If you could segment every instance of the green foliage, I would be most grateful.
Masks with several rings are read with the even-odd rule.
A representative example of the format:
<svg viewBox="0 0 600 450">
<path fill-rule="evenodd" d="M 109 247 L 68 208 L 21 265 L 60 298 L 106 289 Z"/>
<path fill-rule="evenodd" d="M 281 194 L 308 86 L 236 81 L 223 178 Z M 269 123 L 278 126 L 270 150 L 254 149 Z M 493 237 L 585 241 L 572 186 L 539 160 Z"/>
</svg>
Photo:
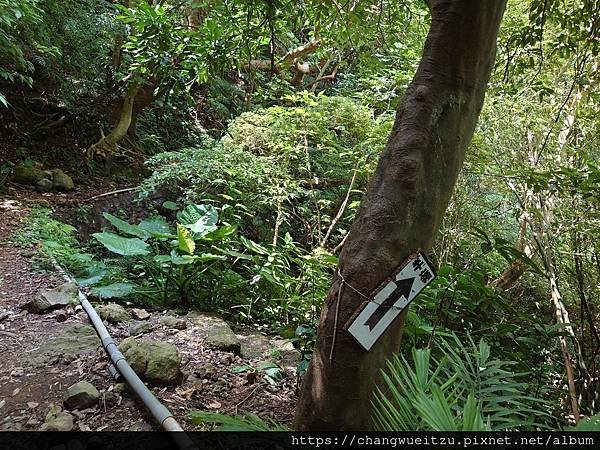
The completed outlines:
<svg viewBox="0 0 600 450">
<path fill-rule="evenodd" d="M 193 27 L 181 20 L 181 5 L 174 7 L 170 5 L 142 0 L 130 6 L 116 5 L 120 12 L 116 19 L 127 26 L 129 32 L 123 48 L 127 65 L 128 82 L 156 84 L 156 92 L 177 94 L 182 91 L 188 91 L 195 83 L 206 83 L 211 75 L 218 76 L 231 67 L 235 67 L 237 59 L 234 55 L 239 46 L 241 36 L 235 26 L 240 17 L 231 14 L 230 5 L 226 2 L 215 2 L 206 8 L 201 21 Z M 200 4 L 192 7 L 199 8 Z"/>
<path fill-rule="evenodd" d="M 142 197 L 161 197 L 167 218 L 155 216 L 134 224 L 106 213 L 111 230 L 99 231 L 89 247 L 77 243 L 75 228 L 57 221 L 48 210 L 34 209 L 16 239 L 24 246 L 35 246 L 77 275 L 77 281 L 102 298 L 122 298 L 214 310 L 238 321 L 265 326 L 295 339 L 303 354 L 298 373 L 307 369 L 315 337 L 315 321 L 337 263 L 335 255 L 353 222 L 370 177 L 391 130 L 393 113 L 415 70 L 430 20 L 425 2 L 415 0 L 346 2 L 241 0 L 237 1 L 129 2 L 127 7 L 103 0 L 0 0 L 0 105 L 14 100 L 14 119 L 32 117 L 15 141 L 34 139 L 35 129 L 64 116 L 69 124 L 89 124 L 96 134 L 98 117 L 111 119 L 129 82 L 153 88 L 152 103 L 137 116 L 137 141 L 154 172 L 142 185 Z M 556 324 L 538 238 L 546 233 L 559 288 L 578 340 L 568 339 L 578 378 L 597 380 L 597 303 L 600 164 L 598 150 L 598 52 L 597 1 L 510 1 L 499 37 L 498 60 L 475 137 L 431 255 L 439 266 L 438 277 L 410 307 L 403 343 L 406 351 L 461 332 L 490 343 L 493 360 L 482 343 L 476 349 L 447 340 L 439 350 L 414 352 L 415 373 L 400 359 L 393 367 L 413 383 L 413 402 L 397 413 L 388 408 L 393 427 L 469 430 L 509 428 L 520 421 L 532 401 L 518 374 L 511 375 L 502 360 L 514 362 L 514 371 L 535 370 L 536 396 L 548 400 L 547 411 L 566 417 L 564 366 L 556 340 L 567 332 Z M 517 403 L 505 424 L 475 381 L 475 365 L 483 360 L 485 376 L 509 390 L 494 393 L 505 400 L 495 406 L 509 409 L 510 385 Z M 527 270 L 507 293 L 493 288 L 495 279 L 517 261 Z M 595 383 L 581 383 L 581 408 L 584 414 L 596 414 Z M 313 40 L 317 47 L 292 62 L 284 55 Z M 298 84 L 290 80 L 299 71 L 295 63 L 306 63 L 309 71 Z M 57 153 L 70 158 L 78 146 L 65 143 Z M 0 161 L 0 186 L 13 163 Z M 92 212 L 81 206 L 75 216 L 82 222 Z M 265 71 L 252 70 L 253 60 L 271 66 Z M 45 111 L 56 116 L 38 117 L 38 95 Z M 39 86 L 40 90 L 12 89 L 15 84 Z M 14 152 L 19 159 L 31 158 L 24 149 Z M 265 367 L 263 371 L 277 377 L 277 367 Z M 551 207 L 550 215 L 542 218 L 541 207 Z M 523 428 L 536 426 L 523 420 Z"/>
<path fill-rule="evenodd" d="M 52 212 L 48 208 L 37 206 L 32 208 L 25 221 L 23 226 L 14 237 L 15 242 L 22 247 L 28 247 L 35 246 L 46 259 L 46 263 L 50 259 L 54 259 L 63 267 L 74 272 L 81 271 L 93 262 L 95 257 L 80 247 L 75 236 L 76 229 L 72 226 L 59 221 L 52 217 Z"/>
<path fill-rule="evenodd" d="M 577 426 L 570 428 L 570 430 L 584 432 L 595 432 L 600 431 L 600 415 L 597 414 L 593 416 L 585 418 L 578 423 Z"/>
<path fill-rule="evenodd" d="M 91 288 L 91 292 L 103 299 L 108 299 L 124 297 L 134 293 L 136 290 L 136 285 L 129 283 L 113 283 L 108 285 L 100 286 L 95 286 Z"/>
<path fill-rule="evenodd" d="M 26 50 L 23 35 L 27 27 L 34 27 L 42 21 L 42 12 L 38 5 L 39 0 L 1 0 L 0 5 L 0 78 L 12 82 L 19 82 L 31 85 L 32 79 L 29 74 L 33 71 L 34 65 L 25 55 Z M 0 103 L 7 108 L 8 104 L 5 96 L 0 91 Z"/>
<path fill-rule="evenodd" d="M 85 108 L 78 105 L 75 99 L 78 95 L 87 94 L 94 89 L 98 89 L 104 82 L 102 75 L 107 62 L 114 29 L 110 3 L 90 0 L 4 0 L 0 5 L 0 77 L 10 82 L 32 86 L 34 80 L 51 78 L 56 85 L 58 93 L 67 107 L 83 112 Z M 7 102 L 0 93 L 0 103 Z"/>
<path fill-rule="evenodd" d="M 116 234 L 107 232 L 95 233 L 94 238 L 104 245 L 109 250 L 120 255 L 124 256 L 147 255 L 149 254 L 148 248 L 148 244 L 137 238 L 125 238 Z"/>
<path fill-rule="evenodd" d="M 128 71 L 139 81 L 146 81 L 151 78 L 163 83 L 170 80 L 187 82 L 196 77 L 195 71 L 197 67 L 190 61 L 196 61 L 195 47 L 192 41 L 192 35 L 184 25 L 179 20 L 175 11 L 160 4 L 153 5 L 144 0 L 131 7 L 117 5 L 121 14 L 116 18 L 131 29 L 127 41 L 123 46 L 129 61 Z"/>
<path fill-rule="evenodd" d="M 157 190 L 170 190 L 187 201 L 195 202 L 209 200 L 217 205 L 231 204 L 238 217 L 227 217 L 243 229 L 244 233 L 262 241 L 273 240 L 274 228 L 268 225 L 274 221 L 281 222 L 280 235 L 288 232 L 298 241 L 309 248 L 316 247 L 321 243 L 349 188 L 349 183 L 356 169 L 356 180 L 349 199 L 354 200 L 361 195 L 378 153 L 383 147 L 391 122 L 389 117 L 374 118 L 372 111 L 356 102 L 340 97 L 313 96 L 308 93 L 288 98 L 291 106 L 279 106 L 240 115 L 229 127 L 228 134 L 217 142 L 206 137 L 197 148 L 157 155 L 148 162 L 155 172 L 142 186 L 143 197 Z M 326 246 L 339 242 L 343 238 L 358 206 L 358 201 L 350 201 Z"/>
<path fill-rule="evenodd" d="M 264 420 L 254 414 L 248 413 L 244 415 L 234 416 L 229 416 L 222 414 L 199 411 L 193 411 L 189 413 L 188 420 L 195 425 L 215 425 L 215 431 L 233 431 L 237 432 L 262 431 L 290 431 L 288 428 L 270 419 Z"/>
<path fill-rule="evenodd" d="M 216 210 L 209 205 L 189 205 L 180 213 L 175 235 L 165 219 L 158 217 L 143 220 L 137 225 L 133 225 L 107 213 L 103 215 L 119 232 L 137 237 L 126 237 L 110 232 L 95 233 L 93 237 L 109 251 L 127 258 L 132 272 L 139 272 L 138 283 L 121 283 L 95 288 L 99 296 L 108 297 L 122 296 L 134 292 L 138 294 L 165 305 L 171 305 L 179 303 L 190 304 L 190 291 L 195 280 L 202 275 L 210 267 L 206 263 L 224 260 L 226 256 L 210 253 L 210 251 L 223 251 L 217 244 L 233 233 L 234 229 L 228 226 L 218 230 L 216 224 L 218 216 Z"/>
<path fill-rule="evenodd" d="M 316 340 L 316 328 L 309 326 L 299 325 L 295 332 L 296 337 L 301 353 L 301 359 L 296 370 L 297 376 L 302 376 L 308 369 Z"/>
<path fill-rule="evenodd" d="M 514 362 L 498 360 L 491 357 L 489 345 L 482 340 L 476 345 L 471 341 L 465 345 L 457 337 L 453 339 L 440 341 L 440 357 L 434 357 L 429 349 L 412 349 L 412 365 L 403 357 L 393 356 L 382 373 L 387 395 L 377 387 L 373 404 L 373 420 L 378 429 L 384 431 L 490 431 L 547 428 L 550 417 L 545 408 L 545 402 L 530 395 L 530 386 L 525 382 L 528 373 L 514 373 L 508 369 Z"/>
<path fill-rule="evenodd" d="M 90 249 L 80 244 L 76 236 L 76 228 L 60 221 L 52 216 L 52 211 L 45 207 L 35 206 L 29 213 L 22 227 L 13 238 L 18 245 L 27 248 L 34 246 L 41 254 L 41 269 L 55 270 L 51 265 L 53 259 L 63 268 L 74 275 L 76 282 L 81 286 L 93 286 L 98 295 L 103 298 L 112 298 L 126 296 L 132 292 L 131 286 L 123 282 L 126 276 L 122 267 L 105 263 L 99 260 L 96 254 Z M 98 286 L 99 282 L 105 286 Z"/>
</svg>

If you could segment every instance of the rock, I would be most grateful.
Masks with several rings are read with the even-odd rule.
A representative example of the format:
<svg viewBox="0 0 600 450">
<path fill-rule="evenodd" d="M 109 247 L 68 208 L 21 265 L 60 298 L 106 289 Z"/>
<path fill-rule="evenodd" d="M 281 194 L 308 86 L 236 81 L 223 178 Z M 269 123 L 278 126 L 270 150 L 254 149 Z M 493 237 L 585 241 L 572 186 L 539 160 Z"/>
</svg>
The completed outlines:
<svg viewBox="0 0 600 450">
<path fill-rule="evenodd" d="M 32 352 L 26 357 L 26 361 L 35 367 L 48 366 L 54 361 L 58 361 L 66 355 L 78 355 L 94 351 L 101 345 L 95 330 L 91 325 L 81 325 L 77 324 L 70 327 L 55 337 L 42 344 L 40 348 Z"/>
<path fill-rule="evenodd" d="M 51 191 L 53 187 L 53 183 L 50 179 L 46 178 L 42 178 L 42 179 L 38 181 L 35 185 L 36 189 L 40 192 L 49 192 Z"/>
<path fill-rule="evenodd" d="M 273 339 L 272 342 L 275 348 L 279 353 L 281 362 L 284 367 L 288 368 L 297 366 L 301 359 L 301 354 L 294 346 L 292 341 L 285 339 Z"/>
<path fill-rule="evenodd" d="M 147 350 L 149 354 L 149 358 L 147 367 L 144 373 L 145 378 L 150 382 L 156 384 L 170 384 L 177 383 L 181 377 L 180 367 L 181 363 L 181 357 L 176 347 L 169 343 L 157 341 L 149 341 L 142 344 Z"/>
<path fill-rule="evenodd" d="M 146 333 L 150 332 L 152 329 L 152 325 L 150 322 L 146 321 L 134 321 L 129 325 L 128 330 L 130 336 L 135 336 Z"/>
<path fill-rule="evenodd" d="M 151 315 L 144 309 L 132 309 L 131 311 L 131 315 L 134 319 L 139 320 L 145 320 L 149 319 Z"/>
<path fill-rule="evenodd" d="M 104 305 L 98 306 L 96 309 L 100 317 L 110 323 L 115 324 L 122 322 L 127 322 L 131 320 L 131 318 L 127 311 L 120 305 L 113 303 L 109 303 Z"/>
<path fill-rule="evenodd" d="M 46 423 L 41 427 L 41 431 L 61 431 L 65 432 L 72 431 L 74 426 L 73 417 L 71 414 L 61 412 L 57 416 Z"/>
<path fill-rule="evenodd" d="M 158 341 L 146 341 L 139 343 L 131 337 L 124 340 L 119 347 L 120 351 L 123 353 L 129 364 L 136 373 L 151 383 L 161 385 L 178 383 L 181 377 L 180 364 L 181 366 L 181 357 L 176 347 L 169 343 Z"/>
<path fill-rule="evenodd" d="M 146 349 L 139 345 L 137 341 L 131 337 L 124 340 L 119 347 L 120 350 L 124 355 L 128 363 L 131 367 L 139 376 L 143 376 L 146 370 L 148 364 L 149 356 Z"/>
<path fill-rule="evenodd" d="M 187 323 L 184 318 L 179 318 L 172 316 L 165 316 L 161 318 L 161 323 L 169 328 L 173 328 L 175 329 L 182 330 L 187 328 Z"/>
<path fill-rule="evenodd" d="M 131 337 L 124 339 L 118 347 L 119 350 L 124 354 L 129 350 L 132 348 L 136 347 L 139 345 L 137 341 L 132 337 Z"/>
<path fill-rule="evenodd" d="M 76 283 L 64 283 L 56 288 L 42 291 L 37 297 L 26 304 L 22 305 L 22 309 L 35 313 L 40 313 L 60 308 L 69 304 L 78 302 L 78 289 Z"/>
<path fill-rule="evenodd" d="M 20 184 L 29 185 L 35 185 L 42 179 L 46 178 L 46 174 L 38 168 L 24 165 L 19 165 L 14 167 L 13 172 L 13 181 Z"/>
<path fill-rule="evenodd" d="M 67 319 L 68 318 L 67 313 L 63 310 L 57 310 L 55 313 L 55 318 L 57 321 L 58 322 L 65 322 Z"/>
<path fill-rule="evenodd" d="M 267 337 L 261 334 L 251 334 L 253 335 L 238 336 L 241 344 L 240 353 L 241 356 L 246 359 L 253 359 L 260 358 L 267 354 L 272 347 L 271 343 Z"/>
<path fill-rule="evenodd" d="M 133 337 L 129 337 L 122 341 L 118 349 L 123 353 L 128 363 L 138 375 L 143 376 L 147 366 L 149 356 L 146 350 L 140 346 L 138 342 Z"/>
<path fill-rule="evenodd" d="M 187 317 L 192 321 L 194 326 L 198 328 L 198 333 L 203 337 L 207 345 L 219 350 L 232 352 L 239 355 L 241 345 L 239 340 L 226 322 L 217 316 L 204 313 L 190 312 Z"/>
<path fill-rule="evenodd" d="M 91 407 L 97 403 L 100 396 L 99 391 L 90 383 L 85 381 L 81 381 L 69 387 L 64 398 L 64 403 L 67 408 L 72 409 L 77 409 L 79 410 Z"/>
<path fill-rule="evenodd" d="M 75 188 L 72 178 L 59 169 L 53 169 L 52 172 L 52 178 L 53 188 L 57 190 L 64 191 L 69 191 Z"/>
<path fill-rule="evenodd" d="M 217 371 L 216 366 L 211 363 L 208 362 L 197 365 L 194 369 L 194 373 L 198 378 L 205 379 L 212 378 L 216 375 Z"/>
</svg>

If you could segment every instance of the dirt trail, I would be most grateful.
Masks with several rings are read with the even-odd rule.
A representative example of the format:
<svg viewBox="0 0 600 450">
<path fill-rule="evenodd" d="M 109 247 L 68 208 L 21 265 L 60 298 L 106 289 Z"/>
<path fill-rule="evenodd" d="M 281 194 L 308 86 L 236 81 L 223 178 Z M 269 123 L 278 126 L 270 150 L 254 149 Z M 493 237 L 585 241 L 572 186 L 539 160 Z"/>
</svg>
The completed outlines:
<svg viewBox="0 0 600 450">
<path fill-rule="evenodd" d="M 40 430 L 50 409 L 62 408 L 66 388 L 79 381 L 89 381 L 101 392 L 98 405 L 79 411 L 68 411 L 74 418 L 74 430 L 87 431 L 156 430 L 151 418 L 126 389 L 110 377 L 107 368 L 107 358 L 94 335 L 89 333 L 89 321 L 85 313 L 71 306 L 65 308 L 66 320 L 55 312 L 35 314 L 20 310 L 22 305 L 36 296 L 41 290 L 56 287 L 64 282 L 57 273 L 39 273 L 32 259 L 35 252 L 17 246 L 9 239 L 27 213 L 27 203 L 31 198 L 0 198 L 0 430 Z M 233 368 L 243 365 L 258 366 L 258 362 L 282 353 L 274 350 L 267 337 L 241 336 L 243 356 L 217 350 L 207 345 L 195 326 L 188 320 L 186 329 L 178 330 L 165 327 L 160 320 L 166 312 L 155 312 L 150 316 L 151 329 L 140 340 L 158 340 L 175 345 L 182 356 L 183 382 L 177 386 L 154 387 L 153 392 L 175 415 L 185 429 L 196 429 L 185 420 L 189 410 L 202 410 L 230 414 L 250 412 L 285 423 L 291 422 L 296 398 L 296 381 L 292 362 L 287 361 L 285 379 L 276 384 L 270 383 L 258 370 L 239 372 Z M 109 324 L 109 331 L 118 343 L 130 335 L 128 323 Z M 33 192 L 33 200 L 40 199 Z M 274 360 L 284 366 L 280 360 Z"/>
</svg>

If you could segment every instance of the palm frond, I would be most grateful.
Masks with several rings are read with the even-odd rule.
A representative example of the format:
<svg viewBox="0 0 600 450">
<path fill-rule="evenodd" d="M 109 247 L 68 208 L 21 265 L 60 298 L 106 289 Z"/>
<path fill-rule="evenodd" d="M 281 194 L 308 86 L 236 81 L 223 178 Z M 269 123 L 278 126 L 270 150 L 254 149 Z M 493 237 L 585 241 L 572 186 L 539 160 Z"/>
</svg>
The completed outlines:
<svg viewBox="0 0 600 450">
<path fill-rule="evenodd" d="M 483 339 L 477 345 L 470 337 L 465 345 L 455 334 L 439 343 L 439 357 L 434 357 L 429 349 L 413 349 L 411 364 L 402 356 L 395 356 L 388 361 L 382 375 L 382 388 L 375 390 L 373 405 L 373 420 L 377 429 L 384 431 L 416 431 L 420 430 L 441 431 L 492 431 L 526 429 L 539 429 L 550 428 L 544 420 L 552 418 L 543 400 L 529 395 L 529 384 L 525 381 L 528 373 L 515 373 L 509 369 L 515 362 L 493 359 L 490 347 Z"/>
</svg>

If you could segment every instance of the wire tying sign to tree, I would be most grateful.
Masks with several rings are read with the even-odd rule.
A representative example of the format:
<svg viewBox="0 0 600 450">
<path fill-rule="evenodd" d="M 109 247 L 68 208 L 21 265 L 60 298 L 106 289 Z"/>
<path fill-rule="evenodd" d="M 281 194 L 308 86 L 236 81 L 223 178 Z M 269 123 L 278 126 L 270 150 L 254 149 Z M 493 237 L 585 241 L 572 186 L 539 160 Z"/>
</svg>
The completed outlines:
<svg viewBox="0 0 600 450">
<path fill-rule="evenodd" d="M 368 351 L 396 318 L 424 288 L 432 282 L 436 275 L 432 265 L 422 251 L 410 257 L 372 293 L 372 300 L 363 304 L 357 316 L 349 321 L 350 325 L 347 329 L 364 349 Z"/>
</svg>

